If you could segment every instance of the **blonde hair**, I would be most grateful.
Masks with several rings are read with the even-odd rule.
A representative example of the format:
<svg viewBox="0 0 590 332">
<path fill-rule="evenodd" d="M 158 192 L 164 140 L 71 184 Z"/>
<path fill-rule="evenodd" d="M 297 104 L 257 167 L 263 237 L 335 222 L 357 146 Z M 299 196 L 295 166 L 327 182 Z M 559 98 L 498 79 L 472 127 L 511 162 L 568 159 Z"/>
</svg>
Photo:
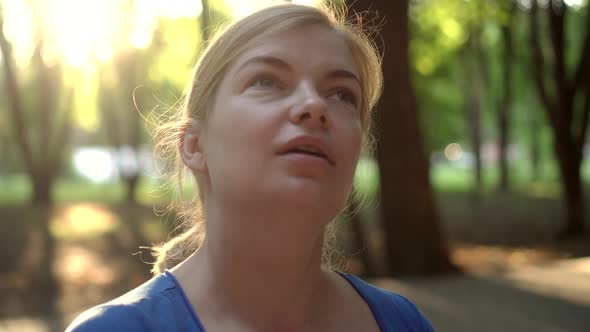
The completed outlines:
<svg viewBox="0 0 590 332">
<path fill-rule="evenodd" d="M 237 57 L 259 40 L 273 34 L 304 26 L 319 25 L 337 32 L 347 43 L 358 68 L 361 82 L 362 97 L 360 102 L 364 149 L 370 149 L 372 139 L 370 134 L 371 124 L 371 113 L 381 93 L 382 87 L 382 79 L 380 57 L 370 38 L 358 27 L 346 21 L 346 11 L 337 12 L 326 8 L 320 9 L 302 5 L 284 4 L 263 9 L 233 23 L 219 32 L 211 40 L 201 55 L 195 66 L 192 80 L 185 95 L 183 108 L 171 119 L 157 128 L 155 132 L 156 153 L 164 163 L 164 170 L 171 177 L 175 178 L 177 189 L 181 194 L 183 175 L 186 170 L 179 154 L 178 148 L 181 136 L 191 120 L 204 121 L 216 92 L 216 90 L 228 67 Z M 204 239 L 204 225 L 199 203 L 202 199 L 199 193 L 199 200 L 184 201 L 181 195 L 180 200 L 170 205 L 169 209 L 177 214 L 182 220 L 183 232 L 165 243 L 153 248 L 153 253 L 156 258 L 152 271 L 155 275 L 179 263 L 196 250 Z M 324 258 L 328 259 L 334 253 L 325 249 Z M 327 237 L 333 238 L 333 231 L 328 226 Z"/>
</svg>

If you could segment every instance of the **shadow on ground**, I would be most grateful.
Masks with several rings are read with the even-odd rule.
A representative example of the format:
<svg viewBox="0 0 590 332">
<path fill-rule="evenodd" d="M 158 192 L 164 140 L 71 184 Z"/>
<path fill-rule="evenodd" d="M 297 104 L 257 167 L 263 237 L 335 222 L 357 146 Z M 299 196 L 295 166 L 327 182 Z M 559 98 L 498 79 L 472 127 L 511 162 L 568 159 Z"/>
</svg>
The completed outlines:
<svg viewBox="0 0 590 332">
<path fill-rule="evenodd" d="M 433 278 L 407 279 L 379 279 L 374 281 L 377 285 L 397 291 L 414 301 L 432 321 L 438 332 L 504 331 L 575 332 L 590 331 L 590 258 L 590 237 L 567 243 L 554 244 L 550 236 L 556 223 L 540 218 L 533 223 L 529 220 L 512 222 L 493 214 L 493 210 L 504 210 L 497 207 L 477 209 L 477 214 L 468 208 L 446 211 L 446 228 L 454 259 L 468 274 Z M 43 242 L 34 212 L 22 207 L 0 207 L 0 331 L 34 332 L 39 331 L 57 331 L 55 322 L 69 322 L 79 313 L 89 307 L 121 295 L 149 278 L 149 250 L 142 256 L 133 254 L 142 251 L 138 248 L 164 240 L 176 224 L 163 222 L 161 217 L 155 216 L 152 207 L 134 207 L 94 204 L 72 204 L 56 208 L 49 228 L 57 241 L 53 272 L 60 283 L 57 317 L 47 316 L 38 300 L 42 292 L 35 280 L 42 254 Z M 376 232 L 369 244 L 374 249 L 382 245 L 382 237 Z M 543 215 L 550 215 L 548 211 L 530 208 L 520 214 L 503 212 L 507 215 L 526 216 L 529 211 L 541 210 Z M 469 211 L 469 216 L 460 215 L 459 211 Z M 460 205 L 453 200 L 446 205 Z"/>
<path fill-rule="evenodd" d="M 587 332 L 590 328 L 590 258 L 576 262 L 585 265 L 586 272 L 563 269 L 559 272 L 560 280 L 547 281 L 547 275 L 538 272 L 536 268 L 517 269 L 505 275 L 474 275 L 452 276 L 430 279 L 407 279 L 403 280 L 381 279 L 374 280 L 375 284 L 402 294 L 412 299 L 429 318 L 438 332 L 461 332 L 474 331 L 485 332 L 510 331 L 533 332 Z M 558 265 L 546 268 L 550 271 Z M 581 281 L 586 281 L 582 286 Z"/>
</svg>

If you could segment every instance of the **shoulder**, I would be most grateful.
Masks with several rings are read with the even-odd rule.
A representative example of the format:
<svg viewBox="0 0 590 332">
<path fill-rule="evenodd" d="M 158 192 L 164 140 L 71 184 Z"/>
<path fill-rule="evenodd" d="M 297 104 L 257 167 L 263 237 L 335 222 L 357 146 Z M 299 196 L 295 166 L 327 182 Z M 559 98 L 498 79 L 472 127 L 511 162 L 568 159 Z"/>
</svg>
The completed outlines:
<svg viewBox="0 0 590 332">
<path fill-rule="evenodd" d="M 114 304 L 104 304 L 92 308 L 84 312 L 75 319 L 66 330 L 66 332 L 91 332 L 106 331 L 110 330 L 115 331 L 128 331 L 132 332 L 139 331 L 150 331 L 154 329 L 149 326 L 152 325 L 148 317 L 143 314 L 141 310 L 132 305 Z"/>
<path fill-rule="evenodd" d="M 153 278 L 135 289 L 116 299 L 89 309 L 78 316 L 70 325 L 66 331 L 72 332 L 115 331 L 163 331 L 162 326 L 170 327 L 170 322 L 178 321 L 174 317 L 185 310 L 183 303 L 175 284 L 171 279 L 164 274 Z"/>
<path fill-rule="evenodd" d="M 401 295 L 391 291 L 377 287 L 351 274 L 342 273 L 343 277 L 348 280 L 357 291 L 365 300 L 373 312 L 377 321 L 384 331 L 399 331 L 426 332 L 433 332 L 434 330 L 429 321 L 413 302 Z"/>
</svg>

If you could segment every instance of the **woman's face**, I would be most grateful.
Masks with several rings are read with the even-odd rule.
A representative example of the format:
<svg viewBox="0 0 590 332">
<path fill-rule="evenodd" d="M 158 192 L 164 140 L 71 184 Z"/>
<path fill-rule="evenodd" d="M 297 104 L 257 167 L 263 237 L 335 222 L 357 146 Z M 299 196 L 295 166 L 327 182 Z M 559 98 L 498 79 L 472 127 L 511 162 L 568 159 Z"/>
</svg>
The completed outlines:
<svg viewBox="0 0 590 332">
<path fill-rule="evenodd" d="M 275 34 L 262 39 L 239 56 L 229 67 L 217 90 L 213 105 L 199 135 L 199 146 L 202 151 L 204 166 L 200 171 L 206 178 L 205 198 L 221 200 L 227 203 L 251 205 L 261 203 L 271 206 L 287 202 L 299 208 L 320 208 L 323 217 L 332 218 L 342 209 L 351 191 L 353 178 L 360 151 L 362 135 L 360 111 L 361 90 L 358 71 L 346 42 L 335 32 L 320 26 L 308 26 Z"/>
</svg>

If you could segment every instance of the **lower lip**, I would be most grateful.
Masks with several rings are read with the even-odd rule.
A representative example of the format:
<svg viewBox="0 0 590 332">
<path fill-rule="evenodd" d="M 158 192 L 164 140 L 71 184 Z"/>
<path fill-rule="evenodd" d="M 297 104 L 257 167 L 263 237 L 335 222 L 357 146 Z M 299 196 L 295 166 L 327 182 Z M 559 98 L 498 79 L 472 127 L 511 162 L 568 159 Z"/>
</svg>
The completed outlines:
<svg viewBox="0 0 590 332">
<path fill-rule="evenodd" d="M 331 165 L 327 160 L 321 157 L 316 156 L 302 153 L 289 153 L 280 155 L 282 158 L 286 159 L 291 162 L 305 166 L 312 167 L 327 167 Z"/>
</svg>

